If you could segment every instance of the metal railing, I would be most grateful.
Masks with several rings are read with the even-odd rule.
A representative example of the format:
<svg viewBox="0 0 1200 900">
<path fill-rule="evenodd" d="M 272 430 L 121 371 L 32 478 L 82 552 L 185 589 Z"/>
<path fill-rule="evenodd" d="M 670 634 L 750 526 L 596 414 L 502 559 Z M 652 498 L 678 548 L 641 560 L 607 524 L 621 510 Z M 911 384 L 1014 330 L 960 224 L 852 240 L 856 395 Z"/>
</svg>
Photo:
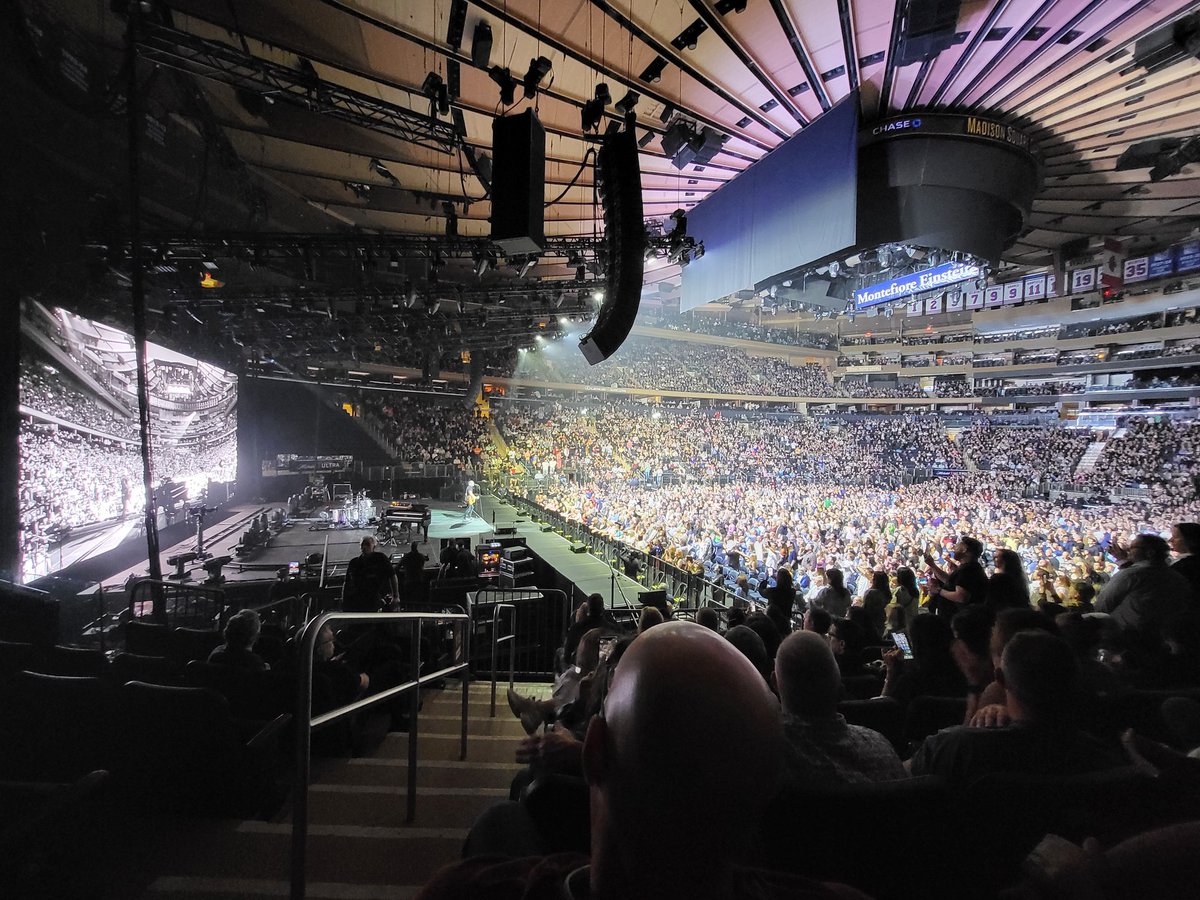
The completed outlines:
<svg viewBox="0 0 1200 900">
<path fill-rule="evenodd" d="M 484 644 L 477 643 L 478 656 L 472 660 L 474 675 L 482 676 L 485 665 L 489 667 L 488 676 L 496 683 L 500 644 L 509 644 L 510 682 L 514 681 L 516 671 L 520 670 L 525 678 L 552 677 L 556 674 L 555 651 L 561 647 L 571 623 L 571 599 L 564 590 L 532 586 L 525 588 L 484 588 L 473 592 L 470 606 L 473 630 L 490 629 L 491 657 L 483 657 Z M 507 610 L 509 628 L 507 634 L 500 634 L 501 616 Z"/>
<path fill-rule="evenodd" d="M 412 823 L 416 813 L 418 715 L 420 707 L 419 688 L 434 681 L 461 673 L 462 692 L 460 760 L 466 760 L 468 711 L 470 619 L 467 613 L 460 611 L 453 613 L 322 613 L 308 622 L 299 639 L 299 660 L 296 705 L 296 782 L 293 810 L 291 849 L 290 895 L 293 900 L 303 900 L 306 893 L 309 782 L 311 771 L 311 737 L 313 729 L 347 717 L 361 710 L 378 705 L 404 693 L 410 693 L 406 821 Z M 313 659 L 317 638 L 324 626 L 333 621 L 366 623 L 411 622 L 411 655 L 414 674 L 409 681 L 316 716 L 312 716 Z M 461 622 L 463 629 L 461 640 L 455 642 L 461 659 L 455 664 L 424 675 L 420 674 L 421 631 L 424 622 Z"/>
<path fill-rule="evenodd" d="M 199 627 L 220 629 L 224 626 L 228 611 L 223 589 L 169 581 L 155 581 L 147 578 L 135 582 L 129 591 L 128 606 L 130 619 L 149 618 L 158 623 L 179 627 Z"/>
<path fill-rule="evenodd" d="M 516 608 L 515 604 L 502 602 L 494 604 L 492 620 L 490 718 L 496 718 L 497 665 L 499 645 L 503 643 L 509 646 L 509 689 L 513 689 L 515 682 L 515 674 Z M 501 637 L 499 633 L 500 618 L 503 611 L 510 613 L 510 633 Z"/>
</svg>

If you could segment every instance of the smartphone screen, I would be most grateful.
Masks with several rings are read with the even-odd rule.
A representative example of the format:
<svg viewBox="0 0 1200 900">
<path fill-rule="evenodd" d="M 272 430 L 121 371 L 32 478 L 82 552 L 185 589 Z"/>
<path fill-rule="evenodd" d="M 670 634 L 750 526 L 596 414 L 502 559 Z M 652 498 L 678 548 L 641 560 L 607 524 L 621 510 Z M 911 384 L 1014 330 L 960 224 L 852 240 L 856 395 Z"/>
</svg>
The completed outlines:
<svg viewBox="0 0 1200 900">
<path fill-rule="evenodd" d="M 892 636 L 895 643 L 896 647 L 900 649 L 904 659 L 909 660 L 913 659 L 913 655 L 907 635 L 903 632 L 893 632 Z"/>
<path fill-rule="evenodd" d="M 300 563 L 297 561 L 291 561 L 288 565 L 288 574 L 291 576 L 298 576 L 300 568 Z"/>
</svg>

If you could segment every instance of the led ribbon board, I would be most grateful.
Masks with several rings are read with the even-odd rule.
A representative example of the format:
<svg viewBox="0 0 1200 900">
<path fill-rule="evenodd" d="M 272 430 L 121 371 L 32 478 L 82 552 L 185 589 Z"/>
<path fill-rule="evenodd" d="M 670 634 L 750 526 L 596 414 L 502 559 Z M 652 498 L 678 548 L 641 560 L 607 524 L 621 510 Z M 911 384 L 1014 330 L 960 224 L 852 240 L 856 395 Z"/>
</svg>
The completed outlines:
<svg viewBox="0 0 1200 900">
<path fill-rule="evenodd" d="M 982 274 L 978 266 L 964 263 L 948 263 L 863 288 L 854 290 L 854 304 L 857 311 L 912 295 L 949 286 L 964 281 L 977 278 Z"/>
</svg>

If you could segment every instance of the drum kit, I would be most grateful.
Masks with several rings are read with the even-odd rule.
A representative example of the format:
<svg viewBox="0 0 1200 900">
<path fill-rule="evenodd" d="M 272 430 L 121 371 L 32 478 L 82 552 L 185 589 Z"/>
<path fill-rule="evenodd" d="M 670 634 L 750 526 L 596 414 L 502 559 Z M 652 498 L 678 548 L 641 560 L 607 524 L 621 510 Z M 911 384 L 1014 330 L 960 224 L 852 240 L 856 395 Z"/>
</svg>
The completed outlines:
<svg viewBox="0 0 1200 900">
<path fill-rule="evenodd" d="M 332 528 L 360 529 L 370 527 L 375 517 L 374 502 L 368 498 L 366 490 L 360 490 L 357 495 L 350 495 L 346 497 L 340 506 L 329 506 L 319 516 L 320 521 L 327 527 Z"/>
</svg>

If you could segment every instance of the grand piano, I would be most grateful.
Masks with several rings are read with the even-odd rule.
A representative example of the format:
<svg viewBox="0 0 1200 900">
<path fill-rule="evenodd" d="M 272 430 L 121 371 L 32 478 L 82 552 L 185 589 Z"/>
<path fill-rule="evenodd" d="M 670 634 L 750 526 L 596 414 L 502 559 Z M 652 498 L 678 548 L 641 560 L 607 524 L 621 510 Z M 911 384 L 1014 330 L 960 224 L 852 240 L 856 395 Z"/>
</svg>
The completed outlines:
<svg viewBox="0 0 1200 900">
<path fill-rule="evenodd" d="M 428 533 L 431 520 L 431 511 L 429 505 L 402 501 L 394 501 L 384 509 L 383 518 L 385 523 L 392 526 L 401 525 L 408 529 L 415 525 L 422 531 L 424 543 L 428 541 Z"/>
</svg>

